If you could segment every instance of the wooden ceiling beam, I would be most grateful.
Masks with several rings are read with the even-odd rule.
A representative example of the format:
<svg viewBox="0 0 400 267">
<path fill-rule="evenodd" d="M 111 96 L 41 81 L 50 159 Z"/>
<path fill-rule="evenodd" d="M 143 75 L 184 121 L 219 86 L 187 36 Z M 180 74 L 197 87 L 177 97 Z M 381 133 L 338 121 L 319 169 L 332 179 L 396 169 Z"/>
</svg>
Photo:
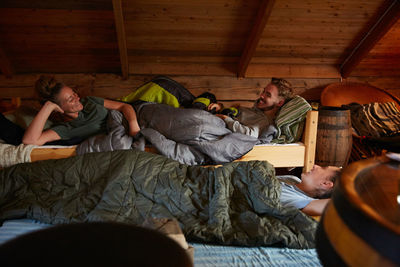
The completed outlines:
<svg viewBox="0 0 400 267">
<path fill-rule="evenodd" d="M 115 22 L 116 30 L 117 34 L 118 44 L 120 55 L 121 66 L 122 76 L 123 79 L 128 79 L 129 73 L 129 66 L 127 49 L 126 38 L 124 23 L 122 5 L 121 0 L 112 0 Z"/>
<path fill-rule="evenodd" d="M 71 0 L 56 1 L 52 0 L 28 0 L 30 1 L 22 0 L 0 0 L 0 8 L 13 8 L 36 9 L 54 9 L 77 10 L 112 10 L 112 5 L 110 1 L 104 0 L 87 0 L 83 1 Z"/>
<path fill-rule="evenodd" d="M 393 0 L 391 4 L 386 9 L 369 30 L 355 47 L 349 55 L 343 62 L 340 67 L 340 72 L 342 77 L 345 78 L 349 77 L 351 73 L 370 51 L 400 18 L 400 0 Z"/>
<path fill-rule="evenodd" d="M 1 44 L 0 45 L 0 69 L 3 74 L 7 77 L 11 77 L 14 73 L 11 63 L 4 50 Z"/>
<path fill-rule="evenodd" d="M 275 0 L 262 0 L 261 4 L 256 17 L 255 23 L 251 31 L 249 38 L 248 38 L 244 49 L 241 56 L 238 67 L 238 77 L 245 77 L 247 69 L 254 54 L 265 27 L 269 18 L 275 2 Z"/>
</svg>

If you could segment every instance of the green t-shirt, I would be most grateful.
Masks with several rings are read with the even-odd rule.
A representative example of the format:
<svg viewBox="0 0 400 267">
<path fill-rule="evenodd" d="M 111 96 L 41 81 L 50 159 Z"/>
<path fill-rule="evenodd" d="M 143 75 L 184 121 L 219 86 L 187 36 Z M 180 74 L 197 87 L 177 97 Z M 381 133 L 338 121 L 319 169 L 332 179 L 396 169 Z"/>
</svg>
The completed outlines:
<svg viewBox="0 0 400 267">
<path fill-rule="evenodd" d="M 79 112 L 77 118 L 71 121 L 59 124 L 55 126 L 51 127 L 62 139 L 70 139 L 76 137 L 86 138 L 90 136 L 106 132 L 106 119 L 108 114 L 108 110 L 104 106 L 104 99 L 96 97 L 86 97 L 80 100 L 83 105 L 83 110 Z"/>
</svg>

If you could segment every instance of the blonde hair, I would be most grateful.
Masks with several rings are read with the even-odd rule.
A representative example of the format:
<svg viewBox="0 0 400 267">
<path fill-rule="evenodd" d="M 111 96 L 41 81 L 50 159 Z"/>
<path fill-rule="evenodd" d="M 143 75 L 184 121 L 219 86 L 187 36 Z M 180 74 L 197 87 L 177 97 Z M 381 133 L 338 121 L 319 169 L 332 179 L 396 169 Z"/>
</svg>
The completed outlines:
<svg viewBox="0 0 400 267">
<path fill-rule="evenodd" d="M 35 90 L 37 94 L 39 97 L 39 101 L 42 105 L 43 104 L 47 101 L 51 101 L 55 103 L 59 104 L 59 102 L 57 98 L 61 90 L 65 85 L 61 82 L 57 81 L 53 76 L 47 76 L 43 75 L 36 81 L 35 86 Z"/>
</svg>

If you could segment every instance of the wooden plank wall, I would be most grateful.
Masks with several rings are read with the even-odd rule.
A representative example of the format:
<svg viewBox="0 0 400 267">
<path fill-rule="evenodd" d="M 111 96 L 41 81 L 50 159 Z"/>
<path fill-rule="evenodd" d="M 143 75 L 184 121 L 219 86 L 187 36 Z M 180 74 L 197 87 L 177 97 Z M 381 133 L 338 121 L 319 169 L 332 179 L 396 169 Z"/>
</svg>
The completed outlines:
<svg viewBox="0 0 400 267">
<path fill-rule="evenodd" d="M 270 78 L 249 78 L 239 79 L 234 77 L 204 76 L 169 76 L 182 84 L 187 88 L 195 95 L 208 91 L 215 94 L 218 100 L 229 106 L 230 104 L 239 103 L 245 106 L 251 106 L 253 102 L 257 97 L 262 88 L 269 82 Z M 155 77 L 148 75 L 131 75 L 128 80 L 123 80 L 120 76 L 113 74 L 57 74 L 55 77 L 62 81 L 79 92 L 81 96 L 92 95 L 107 98 L 114 99 L 128 94 L 144 83 Z M 35 97 L 33 87 L 40 74 L 28 74 L 26 75 L 16 75 L 9 79 L 3 75 L 0 76 L 0 98 L 5 99 L 13 97 L 22 97 L 22 102 L 31 103 Z M 300 95 L 310 101 L 319 101 L 321 91 L 328 84 L 341 81 L 339 79 L 333 78 L 328 79 L 322 78 L 288 78 L 287 80 L 291 82 L 294 88 L 295 93 Z M 380 78 L 374 77 L 350 77 L 348 81 L 366 82 L 375 86 L 386 89 L 393 94 L 400 97 L 400 81 L 395 77 L 384 77 Z"/>
<path fill-rule="evenodd" d="M 119 26 L 115 24 L 112 1 L 108 0 L 1 0 L 0 5 L 0 45 L 10 64 L 1 68 L 4 75 L 12 69 L 13 74 L 48 72 L 59 73 L 117 73 L 121 71 L 116 28 L 125 28 L 126 38 L 126 56 L 124 56 L 123 74 L 146 75 L 159 73 L 170 75 L 236 76 L 239 62 L 259 10 L 264 1 L 228 0 L 199 1 L 193 0 L 160 1 L 156 0 L 117 0 L 121 2 Z M 304 1 L 292 0 L 276 1 L 245 75 L 253 78 L 279 76 L 298 78 L 340 78 L 339 66 L 360 40 L 356 37 L 367 32 L 375 14 L 387 0 L 310 0 Z M 355 76 L 366 76 L 399 75 L 399 58 L 395 56 L 399 24 L 390 33 L 356 72 Z"/>
<path fill-rule="evenodd" d="M 54 72 L 61 73 L 117 72 L 121 70 L 114 22 L 114 15 L 112 10 L 78 10 L 56 9 L 33 9 L 11 8 L 0 8 L 0 36 L 3 48 L 16 73 Z"/>
</svg>

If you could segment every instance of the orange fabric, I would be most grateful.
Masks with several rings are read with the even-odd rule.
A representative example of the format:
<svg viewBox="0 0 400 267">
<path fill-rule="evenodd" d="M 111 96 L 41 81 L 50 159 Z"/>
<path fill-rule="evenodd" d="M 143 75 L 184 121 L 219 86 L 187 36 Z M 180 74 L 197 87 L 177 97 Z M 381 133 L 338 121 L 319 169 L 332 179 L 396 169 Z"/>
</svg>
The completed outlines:
<svg viewBox="0 0 400 267">
<path fill-rule="evenodd" d="M 383 90 L 373 86 L 367 84 L 351 82 L 342 82 L 340 83 L 335 83 L 331 84 L 324 88 L 321 94 L 321 104 L 325 106 L 340 106 L 344 104 L 349 104 L 353 102 L 356 102 L 360 104 L 365 104 L 373 102 L 377 102 L 381 103 L 386 102 L 395 102 L 398 108 L 400 109 L 400 101 L 398 98 Z"/>
</svg>

